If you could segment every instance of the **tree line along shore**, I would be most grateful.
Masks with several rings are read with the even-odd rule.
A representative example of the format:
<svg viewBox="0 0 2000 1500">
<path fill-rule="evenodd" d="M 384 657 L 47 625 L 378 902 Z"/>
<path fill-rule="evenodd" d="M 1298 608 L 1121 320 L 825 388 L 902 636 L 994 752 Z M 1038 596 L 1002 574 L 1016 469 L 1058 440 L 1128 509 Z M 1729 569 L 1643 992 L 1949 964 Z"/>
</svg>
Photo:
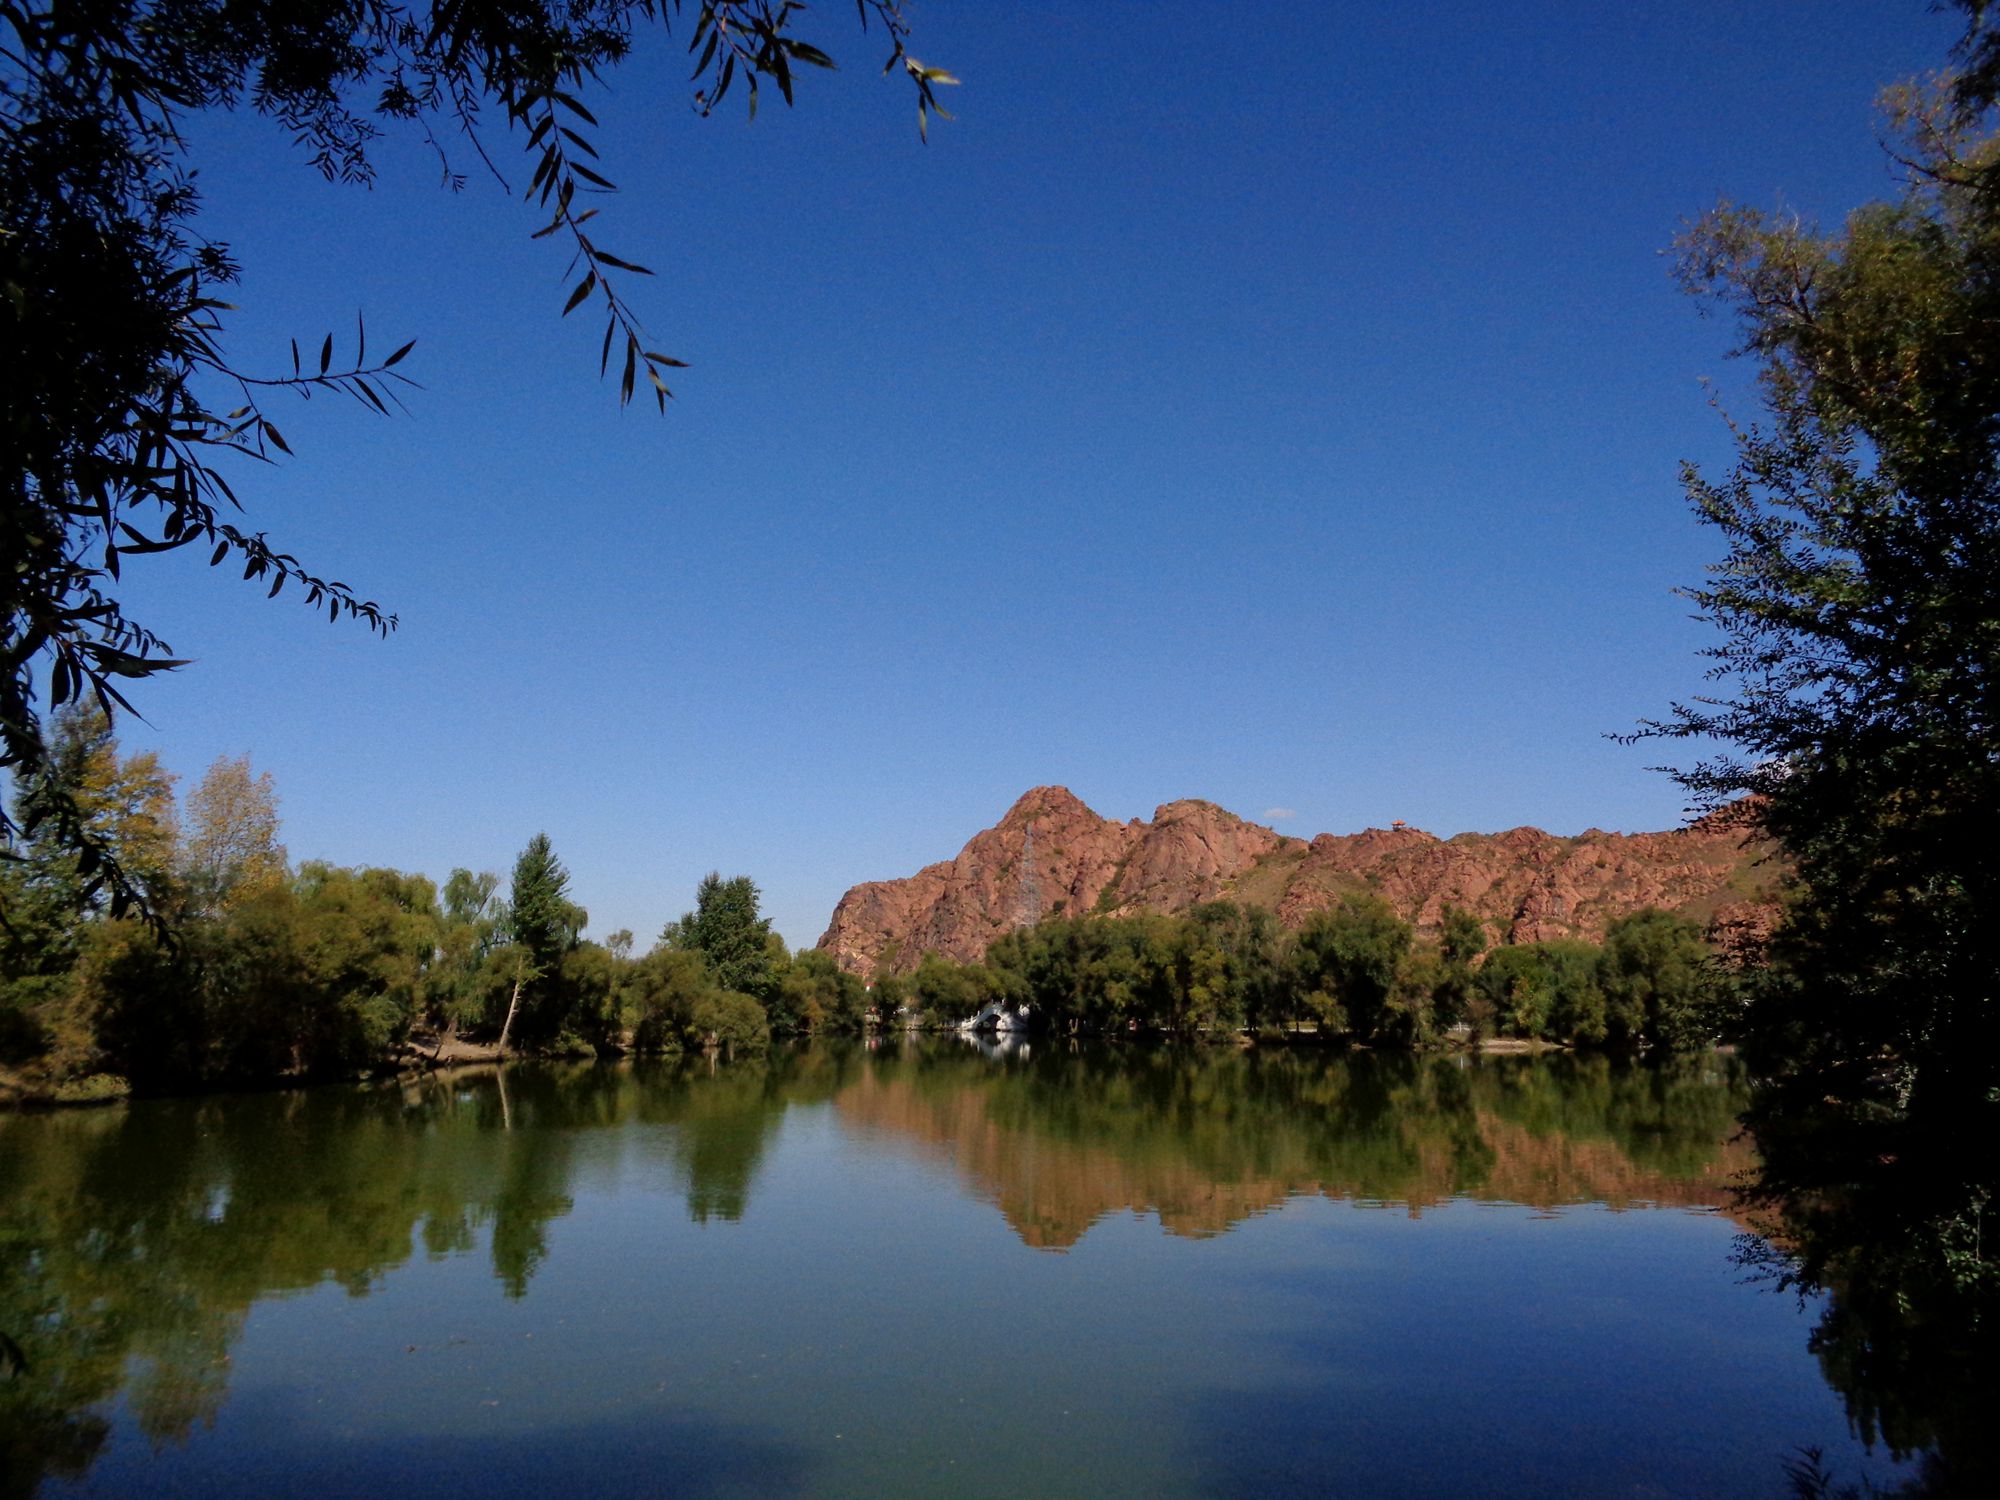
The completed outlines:
<svg viewBox="0 0 2000 1500">
<path fill-rule="evenodd" d="M 529 840 L 508 878 L 455 868 L 440 885 L 425 875 L 286 858 L 273 782 L 242 757 L 219 759 L 181 801 L 156 754 L 125 754 L 100 713 L 76 708 L 55 718 L 49 756 L 97 836 L 144 885 L 154 921 L 112 916 L 84 859 L 35 820 L 32 794 L 16 796 L 23 836 L 0 862 L 0 1063 L 15 1098 L 65 1102 L 319 1078 L 477 1057 L 762 1050 L 774 1036 L 857 1032 L 870 1027 L 950 1028 L 994 1004 L 1038 1030 L 1070 1035 L 1163 1034 L 1187 1039 L 1285 1041 L 1414 1048 L 1499 1038 L 1609 1049 L 1688 1049 L 1726 1036 L 1740 984 L 1690 921 L 1644 910 L 1613 924 L 1605 941 L 1495 945 L 1477 917 L 1451 909 L 1435 939 L 1422 938 L 1380 898 L 1356 893 L 1290 931 L 1265 909 L 1213 901 L 1179 916 L 1055 917 L 1001 936 L 980 963 L 926 953 L 910 974 L 851 975 L 818 950 L 792 951 L 770 927 L 750 877 L 705 877 L 691 907 L 639 952 L 629 930 L 586 939 L 587 913 L 569 897 L 569 876 L 545 834 Z"/>
</svg>

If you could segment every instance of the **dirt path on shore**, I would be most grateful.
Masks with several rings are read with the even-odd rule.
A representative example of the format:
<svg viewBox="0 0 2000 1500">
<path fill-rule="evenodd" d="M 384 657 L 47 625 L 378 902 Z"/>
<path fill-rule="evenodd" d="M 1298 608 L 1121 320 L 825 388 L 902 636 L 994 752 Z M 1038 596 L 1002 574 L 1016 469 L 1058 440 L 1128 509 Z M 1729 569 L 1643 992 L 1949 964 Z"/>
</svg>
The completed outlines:
<svg viewBox="0 0 2000 1500">
<path fill-rule="evenodd" d="M 441 1068 L 473 1063 L 494 1063 L 503 1060 L 498 1045 L 472 1043 L 456 1037 L 447 1038 L 441 1044 L 436 1038 L 422 1039 L 413 1037 L 405 1048 L 402 1060 L 406 1065 Z"/>
</svg>

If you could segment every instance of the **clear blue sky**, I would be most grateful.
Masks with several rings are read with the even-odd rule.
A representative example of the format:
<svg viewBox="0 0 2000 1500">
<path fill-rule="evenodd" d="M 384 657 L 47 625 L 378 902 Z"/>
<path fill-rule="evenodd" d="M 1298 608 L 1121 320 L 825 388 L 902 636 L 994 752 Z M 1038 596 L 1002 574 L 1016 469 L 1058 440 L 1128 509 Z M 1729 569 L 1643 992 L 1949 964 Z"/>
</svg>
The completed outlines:
<svg viewBox="0 0 2000 1500">
<path fill-rule="evenodd" d="M 753 874 L 788 940 L 811 943 L 844 888 L 948 855 L 1033 783 L 1060 782 L 1116 818 L 1194 794 L 1303 835 L 1406 820 L 1434 830 L 1673 826 L 1683 802 L 1648 750 L 1603 738 L 1697 688 L 1707 633 L 1672 594 L 1713 552 L 1679 498 L 1677 461 L 1727 458 L 1701 377 L 1743 387 L 1728 328 L 1675 290 L 1664 253 L 1682 219 L 1725 196 L 1831 219 L 1892 188 L 1870 104 L 1879 85 L 1941 63 L 1956 26 L 1916 1 L 1649 5 L 920 4 L 914 51 L 964 79 L 922 148 L 906 86 L 877 76 L 883 46 L 829 0 L 808 29 L 845 67 L 804 81 L 797 108 L 691 116 L 680 44 L 656 40 L 595 99 L 618 197 L 605 204 L 603 242 L 662 274 L 631 287 L 659 347 L 691 361 L 664 420 L 596 381 L 596 319 L 559 320 L 563 264 L 528 210 L 475 170 L 455 197 L 420 144 L 385 142 L 373 191 L 324 185 L 270 121 L 206 119 L 194 131 L 209 230 L 245 263 L 229 347 L 254 368 L 364 312 L 379 346 L 415 336 L 413 414 L 387 422 L 322 400 L 272 409 L 299 458 L 243 479 L 255 525 L 402 614 L 387 644 L 177 556 L 134 567 L 127 599 L 196 666 L 146 688 L 125 744 L 155 747 L 190 780 L 216 755 L 246 751 L 278 781 L 291 854 L 444 873 L 455 864 L 502 870 L 537 829 L 550 833 L 599 934 L 626 925 L 648 939 L 710 868 Z M 517 189 L 529 172 L 516 144 L 494 138 Z"/>
</svg>

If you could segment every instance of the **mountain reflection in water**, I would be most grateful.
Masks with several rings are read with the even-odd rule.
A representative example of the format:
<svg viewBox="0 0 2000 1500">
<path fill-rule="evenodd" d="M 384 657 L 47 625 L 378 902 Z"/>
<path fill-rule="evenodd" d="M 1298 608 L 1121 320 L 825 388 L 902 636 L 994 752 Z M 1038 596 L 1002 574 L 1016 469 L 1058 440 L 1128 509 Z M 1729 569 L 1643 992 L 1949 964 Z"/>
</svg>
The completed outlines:
<svg viewBox="0 0 2000 1500">
<path fill-rule="evenodd" d="M 1153 1213 L 1173 1235 L 1210 1236 L 1298 1196 L 1319 1195 L 1405 1207 L 1413 1217 L 1457 1196 L 1550 1209 L 1565 1205 L 1716 1207 L 1727 1202 L 1726 1183 L 1751 1162 L 1750 1148 L 1734 1132 L 1741 1086 L 1727 1058 L 1713 1057 L 1643 1069 L 1596 1057 L 1493 1058 L 1329 1057 L 1314 1052 L 1151 1049 L 1082 1052 L 1040 1049 L 991 1061 L 924 1053 L 865 1071 L 834 1098 L 841 1117 L 950 1160 L 978 1192 L 996 1203 L 1023 1242 L 1036 1248 L 1067 1249 L 1108 1212 Z"/>
<path fill-rule="evenodd" d="M 816 1149 L 910 1163 L 997 1208 L 1025 1246 L 1072 1250 L 1107 1216 L 1154 1215 L 1170 1236 L 1211 1237 L 1304 1196 L 1395 1206 L 1416 1218 L 1460 1198 L 1554 1210 L 1567 1206 L 1716 1208 L 1750 1149 L 1733 1135 L 1742 1087 L 1728 1058 L 1709 1057 L 1655 1069 L 1588 1057 L 1341 1057 L 1306 1051 L 1033 1048 L 993 1058 L 954 1043 L 900 1047 L 810 1046 L 734 1062 L 511 1067 L 373 1086 L 140 1103 L 91 1112 L 0 1117 L 0 1328 L 19 1339 L 29 1368 L 0 1384 L 0 1495 L 29 1495 L 46 1476 L 87 1476 L 122 1426 L 163 1452 L 214 1426 L 231 1401 L 232 1358 L 258 1305 L 331 1283 L 360 1299 L 430 1263 L 483 1261 L 507 1302 L 533 1302 L 536 1282 L 566 1255 L 641 1258 L 657 1254 L 661 1202 L 684 1204 L 683 1226 L 754 1221 L 766 1191 L 777 1212 L 794 1177 L 771 1166 L 793 1111 Z M 619 1202 L 632 1244 L 551 1247 L 551 1228 L 585 1199 Z M 744 1463 L 767 1483 L 779 1483 L 747 1431 Z"/>
</svg>

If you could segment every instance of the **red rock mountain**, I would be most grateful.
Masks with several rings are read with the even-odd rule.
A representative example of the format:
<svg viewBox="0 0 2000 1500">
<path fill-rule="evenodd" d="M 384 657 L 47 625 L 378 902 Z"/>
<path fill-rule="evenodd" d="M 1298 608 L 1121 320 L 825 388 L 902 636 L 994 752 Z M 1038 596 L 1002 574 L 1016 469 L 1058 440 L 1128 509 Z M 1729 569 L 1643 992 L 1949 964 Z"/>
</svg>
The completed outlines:
<svg viewBox="0 0 2000 1500">
<path fill-rule="evenodd" d="M 904 879 L 861 883 L 843 895 L 818 946 L 852 973 L 909 972 L 927 951 L 975 961 L 999 935 L 1049 915 L 1172 913 L 1213 898 L 1269 907 L 1290 927 L 1351 891 L 1374 891 L 1422 931 L 1434 930 L 1446 905 L 1455 903 L 1482 918 L 1494 940 L 1510 942 L 1601 936 L 1610 920 L 1647 906 L 1668 908 L 1701 920 L 1719 938 L 1766 921 L 1778 873 L 1768 845 L 1752 842 L 1720 814 L 1675 831 L 1624 835 L 1594 830 L 1563 838 L 1531 828 L 1443 838 L 1407 827 L 1301 840 L 1245 820 L 1209 802 L 1185 799 L 1160 806 L 1151 821 L 1107 821 L 1063 787 L 1037 787 L 1020 798 L 997 825 L 974 836 L 955 857 Z"/>
</svg>

